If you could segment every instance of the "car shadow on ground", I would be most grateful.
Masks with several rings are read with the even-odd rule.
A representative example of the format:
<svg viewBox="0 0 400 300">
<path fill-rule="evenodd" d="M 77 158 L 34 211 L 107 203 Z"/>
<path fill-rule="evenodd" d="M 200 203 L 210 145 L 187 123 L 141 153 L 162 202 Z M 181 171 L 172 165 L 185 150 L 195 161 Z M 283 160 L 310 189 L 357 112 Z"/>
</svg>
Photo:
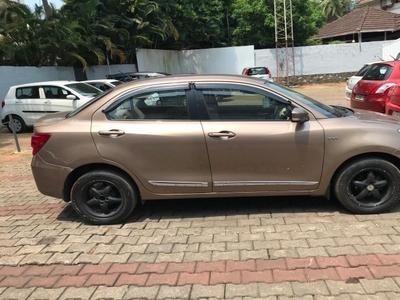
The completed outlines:
<svg viewBox="0 0 400 300">
<path fill-rule="evenodd" d="M 287 216 L 293 214 L 315 212 L 322 216 L 328 214 L 352 214 L 335 200 L 329 200 L 322 197 L 295 196 L 291 197 L 262 197 L 240 198 L 218 198 L 196 199 L 170 200 L 157 200 L 147 201 L 143 204 L 139 204 L 132 213 L 122 224 L 134 223 L 147 222 L 163 220 L 182 220 L 194 218 L 221 217 L 249 215 L 251 218 L 260 217 L 266 218 L 277 217 L 281 214 Z M 60 220 L 81 222 L 83 221 L 75 212 L 71 204 L 68 204 L 56 219 Z"/>
</svg>

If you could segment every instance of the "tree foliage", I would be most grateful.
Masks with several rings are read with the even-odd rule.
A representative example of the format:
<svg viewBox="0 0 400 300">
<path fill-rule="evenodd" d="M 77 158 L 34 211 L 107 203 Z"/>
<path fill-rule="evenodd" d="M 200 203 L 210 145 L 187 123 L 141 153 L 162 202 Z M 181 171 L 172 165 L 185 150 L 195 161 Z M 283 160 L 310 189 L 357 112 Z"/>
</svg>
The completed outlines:
<svg viewBox="0 0 400 300">
<path fill-rule="evenodd" d="M 246 45 L 253 45 L 257 48 L 275 47 L 274 1 L 268 0 L 96 0 L 64 0 L 64 5 L 58 10 L 47 0 L 43 0 L 43 6 L 37 6 L 32 10 L 26 6 L 10 0 L 0 0 L 0 65 L 25 65 L 32 66 L 55 65 L 84 66 L 111 63 L 135 63 L 136 48 L 148 48 L 177 50 Z M 292 0 L 294 45 L 305 45 L 308 38 L 313 35 L 333 16 L 341 15 L 345 10 L 342 6 L 350 0 Z"/>
<path fill-rule="evenodd" d="M 322 3 L 323 10 L 327 18 L 328 22 L 331 22 L 341 17 L 347 13 L 353 8 L 355 4 L 355 0 L 322 0 L 321 5 Z"/>
</svg>

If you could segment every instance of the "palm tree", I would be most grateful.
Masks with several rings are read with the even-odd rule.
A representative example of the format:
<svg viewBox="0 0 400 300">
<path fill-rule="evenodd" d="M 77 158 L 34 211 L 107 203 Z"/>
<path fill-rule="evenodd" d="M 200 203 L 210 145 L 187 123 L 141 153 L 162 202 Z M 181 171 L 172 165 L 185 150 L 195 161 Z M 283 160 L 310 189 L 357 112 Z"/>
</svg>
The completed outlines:
<svg viewBox="0 0 400 300">
<path fill-rule="evenodd" d="M 354 1 L 350 0 L 322 0 L 321 4 L 323 7 L 324 12 L 329 22 L 333 21 L 341 17 L 352 9 Z"/>
</svg>

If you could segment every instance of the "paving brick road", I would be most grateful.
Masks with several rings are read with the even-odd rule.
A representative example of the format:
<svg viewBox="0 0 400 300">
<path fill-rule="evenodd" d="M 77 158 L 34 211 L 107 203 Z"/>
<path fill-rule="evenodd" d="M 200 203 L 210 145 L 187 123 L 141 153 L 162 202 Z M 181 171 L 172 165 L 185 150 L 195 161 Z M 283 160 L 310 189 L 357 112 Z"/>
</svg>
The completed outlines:
<svg viewBox="0 0 400 300">
<path fill-rule="evenodd" d="M 41 195 L 37 190 L 30 169 L 30 134 L 19 135 L 22 153 L 16 153 L 12 136 L 0 127 L 0 299 L 251 299 L 284 300 L 288 299 L 323 300 L 400 299 L 400 206 L 388 213 L 377 215 L 355 215 L 348 212 L 335 202 L 321 198 L 299 197 L 152 201 L 138 208 L 124 224 L 108 226 L 94 226 L 83 224 L 70 205 L 59 200 Z M 344 87 L 339 86 L 337 93 L 342 95 Z"/>
</svg>

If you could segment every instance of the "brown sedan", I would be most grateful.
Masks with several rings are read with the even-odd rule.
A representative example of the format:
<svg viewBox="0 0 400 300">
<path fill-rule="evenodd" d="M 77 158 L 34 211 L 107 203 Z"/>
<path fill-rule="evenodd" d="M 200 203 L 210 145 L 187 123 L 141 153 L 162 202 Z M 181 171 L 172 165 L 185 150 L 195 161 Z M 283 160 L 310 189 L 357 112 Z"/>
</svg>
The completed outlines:
<svg viewBox="0 0 400 300">
<path fill-rule="evenodd" d="M 50 114 L 37 121 L 32 138 L 33 156 L 32 169 L 38 189 L 44 194 L 70 201 L 78 214 L 87 222 L 98 224 L 108 224 L 122 221 L 129 216 L 139 201 L 158 199 L 214 197 L 297 195 L 328 196 L 332 193 L 348 209 L 356 213 L 379 213 L 389 210 L 400 201 L 400 124 L 398 120 L 381 114 L 325 105 L 292 90 L 265 80 L 241 76 L 217 75 L 187 75 L 136 81 L 119 86 L 101 95 L 72 112 Z"/>
</svg>

